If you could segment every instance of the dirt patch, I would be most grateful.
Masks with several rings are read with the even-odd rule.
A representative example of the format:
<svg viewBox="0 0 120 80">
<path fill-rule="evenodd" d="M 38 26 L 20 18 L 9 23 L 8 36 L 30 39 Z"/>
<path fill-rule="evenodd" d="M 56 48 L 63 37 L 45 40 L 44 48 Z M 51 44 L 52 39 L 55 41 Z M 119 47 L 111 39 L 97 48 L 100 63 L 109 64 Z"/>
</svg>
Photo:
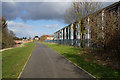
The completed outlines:
<svg viewBox="0 0 120 80">
<path fill-rule="evenodd" d="M 76 53 L 80 55 L 87 53 L 87 51 L 82 51 L 79 53 Z"/>
</svg>

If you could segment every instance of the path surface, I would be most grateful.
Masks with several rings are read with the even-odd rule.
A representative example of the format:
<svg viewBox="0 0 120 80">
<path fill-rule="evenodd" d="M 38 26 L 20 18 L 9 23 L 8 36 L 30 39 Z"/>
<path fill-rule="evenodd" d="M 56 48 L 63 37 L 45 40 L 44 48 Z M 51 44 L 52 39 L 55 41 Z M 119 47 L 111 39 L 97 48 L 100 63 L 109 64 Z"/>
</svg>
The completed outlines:
<svg viewBox="0 0 120 80">
<path fill-rule="evenodd" d="M 53 50 L 45 45 L 44 44 L 36 43 L 36 46 L 34 50 L 31 55 L 31 56 L 28 61 L 20 77 L 21 78 L 92 78 L 92 77 L 82 70 L 75 66 L 62 56 L 61 55 L 57 53 Z"/>
</svg>

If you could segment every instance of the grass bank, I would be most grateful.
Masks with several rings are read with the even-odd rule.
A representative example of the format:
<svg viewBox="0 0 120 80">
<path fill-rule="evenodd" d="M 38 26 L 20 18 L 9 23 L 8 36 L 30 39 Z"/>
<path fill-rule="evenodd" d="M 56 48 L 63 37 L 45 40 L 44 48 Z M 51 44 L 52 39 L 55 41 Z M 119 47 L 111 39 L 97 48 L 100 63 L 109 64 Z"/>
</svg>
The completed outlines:
<svg viewBox="0 0 120 80">
<path fill-rule="evenodd" d="M 32 51 L 34 48 L 35 44 L 33 43 L 27 43 L 22 47 L 18 47 L 8 50 L 3 51 L 2 54 L 2 78 L 17 78 L 22 70 L 22 69 L 24 66 L 29 57 L 32 52 Z"/>
<path fill-rule="evenodd" d="M 97 78 L 99 79 L 103 78 L 101 79 L 116 78 L 120 78 L 120 71 L 115 70 L 113 69 L 107 68 L 103 66 L 92 61 L 87 61 L 86 58 L 92 58 L 90 57 L 86 54 L 90 54 L 88 53 L 80 54 L 85 50 L 77 48 L 70 46 L 56 44 L 50 43 L 42 43 L 44 44 L 51 48 L 68 59 L 74 63 L 75 64 L 79 66 L 90 73 Z"/>
</svg>

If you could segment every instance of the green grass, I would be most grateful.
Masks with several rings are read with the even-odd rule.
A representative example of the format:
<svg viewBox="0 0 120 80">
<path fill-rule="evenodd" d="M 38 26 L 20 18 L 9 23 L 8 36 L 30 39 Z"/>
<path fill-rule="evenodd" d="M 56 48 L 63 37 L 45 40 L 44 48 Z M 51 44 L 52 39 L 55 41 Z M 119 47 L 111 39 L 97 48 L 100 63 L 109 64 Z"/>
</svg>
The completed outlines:
<svg viewBox="0 0 120 80">
<path fill-rule="evenodd" d="M 87 62 L 89 61 L 85 61 L 85 53 L 82 57 L 82 54 L 81 56 L 78 54 L 75 53 L 79 53 L 84 50 L 81 50 L 81 49 L 70 46 L 56 44 L 48 43 L 44 43 L 42 44 L 46 44 L 46 45 L 54 50 L 65 57 L 71 61 L 75 64 L 81 67 L 85 70 L 87 71 L 97 78 L 100 78 L 98 79 L 103 78 L 101 79 L 105 78 L 103 79 L 112 78 L 120 78 L 120 71 L 115 70 L 108 68 L 105 67 L 99 64 L 91 62 L 92 61 Z"/>
<path fill-rule="evenodd" d="M 12 49 L 3 51 L 2 54 L 2 78 L 17 78 L 22 70 L 22 69 L 29 57 L 32 52 L 32 51 L 34 48 L 35 44 L 33 43 L 26 43 L 25 46 L 21 47 L 17 47 Z"/>
</svg>

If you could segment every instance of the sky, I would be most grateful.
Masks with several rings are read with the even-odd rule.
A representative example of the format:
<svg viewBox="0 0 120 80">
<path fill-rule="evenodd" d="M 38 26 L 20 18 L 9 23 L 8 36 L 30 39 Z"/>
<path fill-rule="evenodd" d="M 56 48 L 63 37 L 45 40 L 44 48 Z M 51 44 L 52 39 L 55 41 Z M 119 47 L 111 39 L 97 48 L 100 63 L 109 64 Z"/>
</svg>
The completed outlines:
<svg viewBox="0 0 120 80">
<path fill-rule="evenodd" d="M 13 0 L 4 0 L 2 3 L 2 16 L 4 16 L 7 20 L 8 25 L 8 29 L 13 31 L 17 37 L 30 37 L 34 38 L 32 37 L 36 36 L 49 35 L 53 35 L 56 31 L 68 25 L 69 24 L 66 24 L 64 20 L 64 16 L 66 9 L 70 7 L 71 6 L 71 2 L 62 2 L 59 0 L 50 0 L 54 2 L 48 2 L 48 0 L 43 0 L 47 2 L 45 2 L 36 0 L 29 0 L 31 1 L 26 0 L 22 1 L 22 2 L 18 0 L 18 2 Z M 109 3 L 104 3 L 103 7 L 104 6 L 107 6 L 115 2 L 111 2 Z M 67 1 L 69 0 L 65 0 L 63 1 Z M 56 2 L 59 1 L 61 2 Z"/>
</svg>

